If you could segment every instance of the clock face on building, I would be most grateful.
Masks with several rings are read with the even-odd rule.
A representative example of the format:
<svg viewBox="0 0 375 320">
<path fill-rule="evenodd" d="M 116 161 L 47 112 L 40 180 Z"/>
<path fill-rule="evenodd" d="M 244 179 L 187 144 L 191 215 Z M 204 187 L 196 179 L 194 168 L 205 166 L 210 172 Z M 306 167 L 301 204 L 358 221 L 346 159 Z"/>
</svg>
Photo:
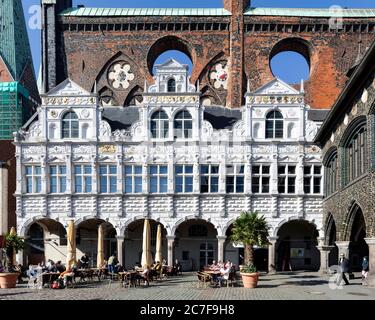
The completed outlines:
<svg viewBox="0 0 375 320">
<path fill-rule="evenodd" d="M 220 89 L 222 88 L 226 90 L 228 85 L 229 74 L 228 71 L 229 67 L 226 61 L 216 63 L 211 69 L 210 78 L 211 82 L 215 89 Z"/>
<path fill-rule="evenodd" d="M 130 84 L 130 82 L 134 80 L 135 76 L 134 75 L 131 71 L 131 65 L 124 61 L 118 61 L 111 66 L 110 69 L 108 76 L 108 80 L 111 86 L 115 89 L 125 89 L 129 88 Z"/>
</svg>

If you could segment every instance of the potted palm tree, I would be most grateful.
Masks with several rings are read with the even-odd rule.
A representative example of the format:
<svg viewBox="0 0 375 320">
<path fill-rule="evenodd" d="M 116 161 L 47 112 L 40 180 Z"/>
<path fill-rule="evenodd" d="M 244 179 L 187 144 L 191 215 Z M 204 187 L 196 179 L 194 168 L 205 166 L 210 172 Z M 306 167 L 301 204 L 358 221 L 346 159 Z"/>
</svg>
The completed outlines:
<svg viewBox="0 0 375 320">
<path fill-rule="evenodd" d="M 4 270 L 0 274 L 0 288 L 4 289 L 7 288 L 16 288 L 17 278 L 19 277 L 19 273 L 16 269 L 15 262 L 13 258 L 16 253 L 24 248 L 24 238 L 20 237 L 14 232 L 9 232 L 5 237 L 5 241 L 4 248 L 2 249 L 5 255 L 5 266 Z"/>
<path fill-rule="evenodd" d="M 268 238 L 269 234 L 268 230 L 269 230 L 266 220 L 264 216 L 258 216 L 258 212 L 242 212 L 240 216 L 235 221 L 232 230 L 231 240 L 236 244 L 242 243 L 244 246 L 244 265 L 240 267 L 240 272 L 243 282 L 245 288 L 253 288 L 257 287 L 259 275 L 254 264 L 254 246 L 263 246 L 269 244 Z"/>
</svg>

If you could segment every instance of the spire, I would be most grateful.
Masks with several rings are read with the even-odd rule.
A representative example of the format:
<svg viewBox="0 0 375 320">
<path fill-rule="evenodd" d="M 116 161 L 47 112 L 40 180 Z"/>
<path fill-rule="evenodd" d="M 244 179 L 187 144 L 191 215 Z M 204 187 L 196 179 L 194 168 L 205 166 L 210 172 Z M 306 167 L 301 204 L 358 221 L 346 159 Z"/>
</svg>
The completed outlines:
<svg viewBox="0 0 375 320">
<path fill-rule="evenodd" d="M 247 82 L 247 93 L 250 93 L 251 92 L 250 79 L 248 79 Z"/>
<path fill-rule="evenodd" d="M 197 87 L 196 88 L 197 92 L 200 92 L 200 82 L 198 78 L 197 83 Z"/>
<path fill-rule="evenodd" d="M 95 80 L 94 87 L 94 93 L 97 94 L 97 80 Z"/>
<path fill-rule="evenodd" d="M 148 84 L 146 79 L 145 78 L 144 85 L 144 92 L 147 93 L 148 89 Z"/>
<path fill-rule="evenodd" d="M 304 90 L 304 81 L 305 80 L 301 79 L 300 92 L 302 93 L 306 92 Z"/>
</svg>

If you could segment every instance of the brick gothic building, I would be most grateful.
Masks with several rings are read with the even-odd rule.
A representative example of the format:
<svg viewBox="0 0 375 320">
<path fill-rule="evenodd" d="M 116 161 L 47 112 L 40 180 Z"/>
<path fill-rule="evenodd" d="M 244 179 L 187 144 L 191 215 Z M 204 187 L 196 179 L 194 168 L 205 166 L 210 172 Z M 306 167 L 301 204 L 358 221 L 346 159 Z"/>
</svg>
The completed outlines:
<svg viewBox="0 0 375 320">
<path fill-rule="evenodd" d="M 118 9 L 71 8 L 72 0 L 43 0 L 43 69 L 44 93 L 69 77 L 86 90 L 92 92 L 96 82 L 102 104 L 127 106 L 139 103 L 145 90 L 144 81 L 152 82 L 152 69 L 155 61 L 160 54 L 168 50 L 179 50 L 188 55 L 193 63 L 191 82 L 199 87 L 203 104 L 221 105 L 237 108 L 244 104 L 244 96 L 248 79 L 252 88 L 257 88 L 273 79 L 269 62 L 277 54 L 284 51 L 295 51 L 304 56 L 310 67 L 310 78 L 306 85 L 306 102 L 313 108 L 330 109 L 347 80 L 346 75 L 360 53 L 370 46 L 375 34 L 375 9 L 345 9 L 341 10 L 325 9 L 300 9 L 250 8 L 250 0 L 223 0 L 224 8 L 210 9 Z M 128 65 L 133 75 L 124 86 L 117 86 L 110 75 L 117 63 Z M 216 81 L 218 77 L 227 80 L 223 83 Z"/>
<path fill-rule="evenodd" d="M 66 252 L 66 226 L 69 220 L 74 220 L 77 230 L 78 258 L 82 252 L 89 252 L 96 261 L 98 225 L 105 225 L 106 256 L 117 250 L 121 263 L 128 267 L 141 259 L 143 220 L 148 217 L 152 222 L 152 240 L 154 247 L 157 222 L 163 226 L 163 254 L 170 264 L 177 258 L 183 263 L 184 270 L 196 269 L 217 259 L 230 259 L 239 265 L 241 249 L 234 247 L 229 239 L 232 224 L 241 211 L 258 211 L 266 217 L 270 227 L 271 242 L 267 267 L 267 252 L 259 251 L 258 268 L 281 269 L 290 262 L 293 269 L 319 270 L 320 264 L 318 241 L 323 241 L 321 204 L 323 183 L 320 149 L 313 145 L 312 141 L 326 114 L 326 110 L 313 110 L 305 103 L 303 86 L 298 91 L 277 79 L 246 95 L 246 104 L 243 108 L 235 110 L 217 106 L 206 107 L 199 102 L 202 94 L 190 81 L 187 68 L 172 59 L 157 67 L 154 81 L 142 95 L 143 103 L 135 107 L 103 107 L 99 105 L 99 96 L 80 87 L 71 80 L 66 80 L 42 97 L 43 104 L 31 121 L 16 136 L 18 233 L 27 238 L 28 245 L 24 262 L 37 262 L 44 259 L 63 260 Z M 132 77 L 132 69 L 118 61 L 113 68 L 114 86 L 125 86 Z"/>
<path fill-rule="evenodd" d="M 14 157 L 15 149 L 12 143 L 13 139 L 13 132 L 18 130 L 30 117 L 36 111 L 36 107 L 40 101 L 35 78 L 31 53 L 22 6 L 21 0 L 3 0 L 0 5 L 1 28 L 0 37 L 0 235 L 4 234 L 9 231 L 10 227 L 16 225 L 15 206 L 15 199 L 13 195 L 15 191 L 16 162 Z"/>
<path fill-rule="evenodd" d="M 331 264 L 337 261 L 337 250 L 349 256 L 353 270 L 360 270 L 363 256 L 369 256 L 370 263 L 371 283 L 375 286 L 375 278 L 373 274 L 375 270 L 375 222 L 374 218 L 375 206 L 375 173 L 375 42 L 355 70 L 353 74 L 328 116 L 315 140 L 323 147 L 325 174 L 324 227 L 325 239 L 325 247 L 327 254 L 331 251 Z"/>
</svg>

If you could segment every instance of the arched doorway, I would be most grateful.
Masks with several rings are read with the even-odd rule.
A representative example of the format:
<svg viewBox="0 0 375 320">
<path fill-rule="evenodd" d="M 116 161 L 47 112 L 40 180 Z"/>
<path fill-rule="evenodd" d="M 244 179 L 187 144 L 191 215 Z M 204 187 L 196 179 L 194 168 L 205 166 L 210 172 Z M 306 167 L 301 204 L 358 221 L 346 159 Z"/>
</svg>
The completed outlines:
<svg viewBox="0 0 375 320">
<path fill-rule="evenodd" d="M 358 205 L 354 205 L 349 216 L 349 221 L 348 225 L 350 232 L 349 259 L 350 261 L 351 271 L 356 272 L 361 271 L 362 267 L 362 261 L 363 257 L 369 255 L 369 249 L 367 244 L 365 240 L 366 236 L 366 225 L 362 210 Z"/>
<path fill-rule="evenodd" d="M 66 230 L 60 222 L 50 219 L 40 219 L 31 224 L 26 234 L 24 257 L 26 265 L 31 264 L 35 265 L 42 262 L 45 262 L 49 259 L 55 261 L 64 261 L 66 257 L 66 249 L 67 243 L 66 234 Z"/>
<path fill-rule="evenodd" d="M 89 267 L 96 267 L 97 263 L 98 243 L 98 231 L 99 225 L 103 225 L 104 235 L 104 254 L 105 260 L 109 260 L 108 259 L 112 253 L 116 252 L 117 248 L 116 231 L 112 225 L 112 224 L 100 219 L 89 219 L 82 222 L 77 226 L 76 235 L 76 242 L 77 248 L 76 253 L 77 261 L 82 257 L 84 253 L 88 254 L 90 258 Z"/>
<path fill-rule="evenodd" d="M 329 267 L 333 265 L 338 265 L 338 248 L 336 245 L 336 226 L 334 218 L 332 214 L 330 214 L 327 220 L 326 227 L 325 236 L 326 234 L 325 244 L 329 246 L 332 246 L 334 248 L 329 252 L 328 265 Z"/>
<path fill-rule="evenodd" d="M 133 222 L 129 224 L 125 231 L 124 244 L 125 268 L 131 268 L 136 264 L 140 264 L 142 256 L 143 235 L 144 223 L 145 219 L 141 219 Z M 155 258 L 156 248 L 157 228 L 160 223 L 154 220 L 150 219 L 151 239 L 151 252 L 153 259 Z M 167 239 L 166 241 L 167 231 L 161 223 L 162 227 L 162 253 L 163 259 L 167 260 Z"/>
<path fill-rule="evenodd" d="M 209 264 L 212 264 L 213 260 L 217 260 L 218 241 L 217 240 L 217 231 L 214 225 L 202 219 L 192 219 L 184 222 L 179 225 L 175 233 L 176 238 L 175 239 L 174 247 L 175 258 L 181 262 L 183 271 L 198 270 Z"/>
<path fill-rule="evenodd" d="M 282 225 L 277 233 L 278 239 L 276 246 L 276 265 L 277 271 L 287 271 L 306 270 L 317 271 L 320 267 L 320 254 L 317 245 L 318 232 L 315 226 L 304 220 L 293 220 Z"/>
</svg>

